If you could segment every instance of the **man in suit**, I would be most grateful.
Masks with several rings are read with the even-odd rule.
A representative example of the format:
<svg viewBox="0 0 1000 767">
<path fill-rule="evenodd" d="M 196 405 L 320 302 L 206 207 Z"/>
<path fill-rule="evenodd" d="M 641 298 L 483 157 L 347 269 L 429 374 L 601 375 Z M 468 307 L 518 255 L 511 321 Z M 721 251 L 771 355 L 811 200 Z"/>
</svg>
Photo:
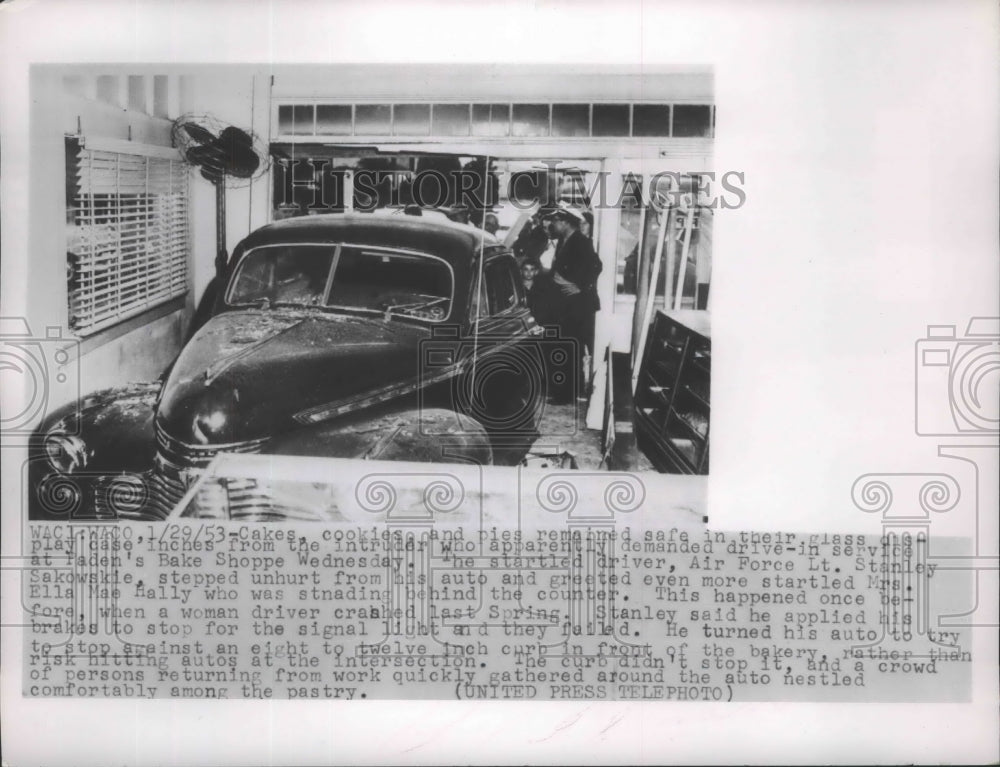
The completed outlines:
<svg viewBox="0 0 1000 767">
<path fill-rule="evenodd" d="M 579 230 L 585 221 L 583 211 L 562 201 L 547 213 L 546 219 L 549 223 L 549 231 L 557 241 L 551 272 L 553 282 L 563 296 L 560 316 L 557 321 L 561 328 L 563 336 L 576 340 L 581 361 L 586 351 L 593 357 L 594 345 L 594 318 L 600 307 L 596 284 L 603 267 L 590 239 Z M 585 396 L 588 380 L 580 374 L 577 393 Z M 574 368 L 582 372 L 582 361 Z"/>
</svg>

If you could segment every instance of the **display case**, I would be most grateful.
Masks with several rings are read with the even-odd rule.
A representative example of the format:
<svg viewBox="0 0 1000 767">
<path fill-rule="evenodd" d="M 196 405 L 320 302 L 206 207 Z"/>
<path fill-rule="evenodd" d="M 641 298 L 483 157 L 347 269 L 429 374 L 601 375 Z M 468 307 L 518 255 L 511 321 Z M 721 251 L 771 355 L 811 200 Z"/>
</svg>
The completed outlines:
<svg viewBox="0 0 1000 767">
<path fill-rule="evenodd" d="M 638 445 L 658 470 L 665 473 L 707 474 L 709 466 L 711 340 L 708 313 L 703 310 L 657 311 L 650 331 L 642 358 L 634 396 L 635 430 Z"/>
</svg>

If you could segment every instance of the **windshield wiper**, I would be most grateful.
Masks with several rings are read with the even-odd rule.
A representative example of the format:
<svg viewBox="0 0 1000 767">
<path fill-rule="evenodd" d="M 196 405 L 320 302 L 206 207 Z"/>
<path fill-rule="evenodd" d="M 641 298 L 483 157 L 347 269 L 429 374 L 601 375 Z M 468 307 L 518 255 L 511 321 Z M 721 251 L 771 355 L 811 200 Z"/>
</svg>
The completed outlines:
<svg viewBox="0 0 1000 767">
<path fill-rule="evenodd" d="M 426 309 L 448 300 L 447 297 L 431 296 L 422 296 L 430 300 L 411 302 L 411 303 L 391 305 L 386 307 L 384 313 L 384 321 L 389 321 L 395 311 L 405 316 L 419 317 L 421 316 L 415 313 Z"/>
<path fill-rule="evenodd" d="M 322 310 L 325 308 L 316 304 L 291 301 L 276 301 L 270 304 L 272 308 L 283 308 L 303 310 Z"/>
</svg>

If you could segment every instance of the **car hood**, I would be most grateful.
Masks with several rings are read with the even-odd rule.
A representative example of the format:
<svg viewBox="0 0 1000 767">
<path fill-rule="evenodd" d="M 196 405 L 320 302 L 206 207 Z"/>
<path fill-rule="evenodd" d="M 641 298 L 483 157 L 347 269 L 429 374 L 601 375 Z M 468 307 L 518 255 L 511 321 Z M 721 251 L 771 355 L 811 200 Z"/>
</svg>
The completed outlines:
<svg viewBox="0 0 1000 767">
<path fill-rule="evenodd" d="M 229 312 L 215 317 L 198 331 L 179 355 L 167 379 L 157 413 L 157 423 L 170 437 L 194 445 L 229 444 L 271 437 L 291 427 L 324 419 L 326 409 L 332 411 L 387 387 L 417 381 L 419 342 L 430 335 L 428 330 L 395 321 L 321 313 L 272 309 Z"/>
</svg>

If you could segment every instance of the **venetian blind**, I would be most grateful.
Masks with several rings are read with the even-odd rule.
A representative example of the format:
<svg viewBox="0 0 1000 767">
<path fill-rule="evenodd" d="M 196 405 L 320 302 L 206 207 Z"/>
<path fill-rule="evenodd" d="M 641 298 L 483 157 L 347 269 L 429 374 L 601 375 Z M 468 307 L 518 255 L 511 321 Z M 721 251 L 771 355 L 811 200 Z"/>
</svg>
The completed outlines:
<svg viewBox="0 0 1000 767">
<path fill-rule="evenodd" d="M 171 152 L 156 148 L 156 154 L 129 153 L 80 147 L 76 154 L 76 185 L 68 221 L 67 248 L 69 263 L 69 313 L 71 326 L 79 336 L 89 335 L 184 294 L 187 289 L 188 233 L 188 168 L 178 157 L 170 157 Z"/>
</svg>

